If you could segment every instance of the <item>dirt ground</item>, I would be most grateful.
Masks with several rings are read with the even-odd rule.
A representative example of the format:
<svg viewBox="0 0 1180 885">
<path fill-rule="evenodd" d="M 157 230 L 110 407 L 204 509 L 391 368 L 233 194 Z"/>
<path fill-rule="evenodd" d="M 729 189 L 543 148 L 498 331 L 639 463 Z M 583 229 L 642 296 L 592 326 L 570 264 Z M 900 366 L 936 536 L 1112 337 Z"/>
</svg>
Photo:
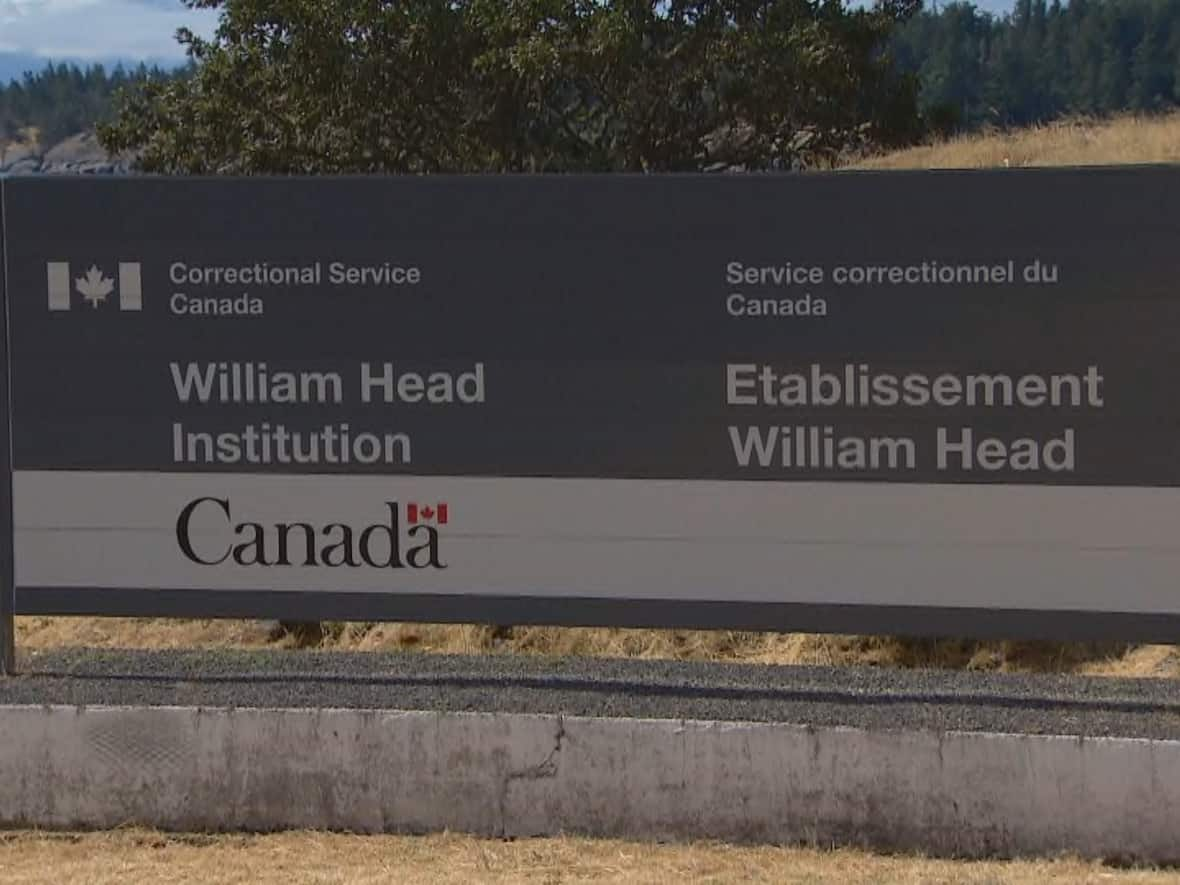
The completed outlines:
<svg viewBox="0 0 1180 885">
<path fill-rule="evenodd" d="M 668 883 L 685 881 L 705 883 L 1012 883 L 1018 885 L 1037 883 L 1160 883 L 1180 881 L 1180 872 L 1118 869 L 1076 860 L 997 862 L 958 862 L 899 856 L 881 856 L 846 850 L 831 851 L 711 844 L 671 845 L 565 838 L 496 841 L 449 834 L 421 837 L 368 837 L 306 833 L 259 836 L 171 836 L 141 829 L 99 834 L 0 833 L 0 879 L 7 885 L 94 885 L 176 883 L 211 885 L 262 885 L 297 883 L 469 883 Z"/>
</svg>

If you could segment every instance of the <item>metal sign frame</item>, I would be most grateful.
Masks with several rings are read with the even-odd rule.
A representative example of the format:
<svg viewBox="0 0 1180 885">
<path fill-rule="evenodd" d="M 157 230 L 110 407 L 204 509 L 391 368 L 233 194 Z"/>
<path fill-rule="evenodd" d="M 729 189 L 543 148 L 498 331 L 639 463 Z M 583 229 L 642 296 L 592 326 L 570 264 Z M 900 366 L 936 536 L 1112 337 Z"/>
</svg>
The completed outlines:
<svg viewBox="0 0 1180 885">
<path fill-rule="evenodd" d="M 15 628 L 14 617 L 16 608 L 14 564 L 13 499 L 11 443 L 10 381 L 7 282 L 7 255 L 5 245 L 6 218 L 2 177 L 0 180 L 0 677 L 15 673 Z"/>
</svg>

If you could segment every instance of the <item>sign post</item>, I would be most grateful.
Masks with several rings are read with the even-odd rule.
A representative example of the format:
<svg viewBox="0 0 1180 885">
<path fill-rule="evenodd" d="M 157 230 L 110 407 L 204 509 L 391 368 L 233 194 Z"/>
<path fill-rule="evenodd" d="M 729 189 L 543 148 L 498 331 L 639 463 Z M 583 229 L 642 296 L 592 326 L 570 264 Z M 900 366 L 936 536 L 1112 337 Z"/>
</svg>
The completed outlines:
<svg viewBox="0 0 1180 885">
<path fill-rule="evenodd" d="M 11 422 L 7 281 L 7 256 L 4 239 L 5 217 L 2 191 L 0 191 L 0 677 L 15 674 L 15 584 L 13 546 L 13 492 L 11 466 Z"/>
<path fill-rule="evenodd" d="M 1020 637 L 1168 639 L 1180 628 L 1180 410 L 1179 170 L 1160 168 L 779 176 L 9 179 L 5 181 L 17 609 L 20 613 L 584 624 Z"/>
</svg>

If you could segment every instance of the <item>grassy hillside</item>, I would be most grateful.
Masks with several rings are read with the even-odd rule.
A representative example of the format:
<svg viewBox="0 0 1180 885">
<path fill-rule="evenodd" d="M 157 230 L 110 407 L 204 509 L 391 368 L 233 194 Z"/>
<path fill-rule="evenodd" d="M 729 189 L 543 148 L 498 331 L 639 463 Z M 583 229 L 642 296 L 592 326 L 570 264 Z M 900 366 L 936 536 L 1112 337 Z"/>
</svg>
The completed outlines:
<svg viewBox="0 0 1180 885">
<path fill-rule="evenodd" d="M 958 640 L 918 641 L 873 637 L 690 631 L 540 628 L 518 628 L 497 631 L 489 627 L 400 624 L 332 624 L 324 646 L 364 650 L 413 649 L 436 652 L 501 653 L 650 657 L 798 664 L 860 664 L 1074 672 L 1094 674 L 1180 677 L 1180 650 L 1172 646 L 1130 646 L 1123 644 L 989 643 Z M 953 140 L 864 161 L 858 169 L 964 168 L 1180 162 L 1180 114 L 1150 119 L 1124 118 L 1106 122 L 1073 121 L 1009 134 L 999 133 Z M 291 637 L 272 639 L 266 626 L 257 622 L 174 621 L 109 619 L 22 618 L 18 625 L 18 640 L 25 649 L 78 645 L 140 647 L 292 645 Z"/>
<path fill-rule="evenodd" d="M 1124 117 L 1106 121 L 1070 120 L 1023 130 L 962 137 L 869 159 L 858 164 L 857 168 L 884 170 L 1068 166 L 1169 163 L 1180 163 L 1180 112 L 1156 117 Z"/>
</svg>

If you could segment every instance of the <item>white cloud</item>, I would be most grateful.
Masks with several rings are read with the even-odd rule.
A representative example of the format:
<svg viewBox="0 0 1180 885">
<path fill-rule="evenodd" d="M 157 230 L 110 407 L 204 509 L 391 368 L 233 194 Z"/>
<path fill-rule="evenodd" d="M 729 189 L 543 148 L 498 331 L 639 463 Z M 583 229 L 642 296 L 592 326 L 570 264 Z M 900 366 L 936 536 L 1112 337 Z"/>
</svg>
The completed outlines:
<svg viewBox="0 0 1180 885">
<path fill-rule="evenodd" d="M 26 53 L 45 58 L 62 59 L 121 58 L 130 59 L 179 59 L 184 53 L 173 37 L 177 29 L 186 25 L 199 33 L 210 34 L 216 22 L 216 13 L 190 10 L 178 0 L 0 0 L 0 51 Z"/>
<path fill-rule="evenodd" d="M 39 16 L 71 13 L 81 8 L 103 6 L 103 0 L 0 0 L 0 23 L 9 23 L 35 19 Z"/>
</svg>

